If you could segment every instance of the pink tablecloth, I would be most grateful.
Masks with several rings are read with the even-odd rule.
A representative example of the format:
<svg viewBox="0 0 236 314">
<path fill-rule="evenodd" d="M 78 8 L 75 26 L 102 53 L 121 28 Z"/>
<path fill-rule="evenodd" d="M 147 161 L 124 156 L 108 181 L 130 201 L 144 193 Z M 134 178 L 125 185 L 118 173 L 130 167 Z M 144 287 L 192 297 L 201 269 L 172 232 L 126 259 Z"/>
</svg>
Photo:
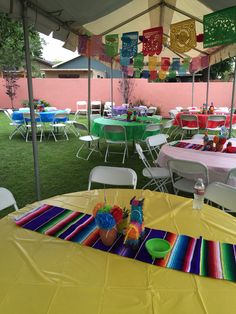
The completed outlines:
<svg viewBox="0 0 236 314">
<path fill-rule="evenodd" d="M 198 116 L 199 128 L 201 129 L 205 129 L 206 127 L 207 120 L 209 115 L 207 114 L 195 114 Z M 182 113 L 178 113 L 176 116 L 174 123 L 174 125 L 181 125 L 180 121 L 180 117 Z M 230 114 L 226 115 L 226 127 L 229 127 L 230 123 Z M 188 126 L 191 127 L 193 122 L 189 121 L 185 123 L 187 127 Z M 233 117 L 233 124 L 236 124 L 236 114 L 234 114 Z M 214 127 L 213 125 L 210 127 Z"/>
<path fill-rule="evenodd" d="M 163 167 L 166 167 L 169 159 L 179 159 L 193 161 L 201 162 L 205 164 L 208 168 L 209 174 L 209 181 L 212 182 L 216 181 L 225 183 L 229 170 L 236 167 L 236 154 L 230 154 L 218 152 L 213 152 L 201 151 L 176 147 L 167 144 L 162 147 L 157 160 L 158 164 Z M 184 142 L 196 143 L 196 145 L 203 142 L 200 140 L 184 140 Z"/>
</svg>

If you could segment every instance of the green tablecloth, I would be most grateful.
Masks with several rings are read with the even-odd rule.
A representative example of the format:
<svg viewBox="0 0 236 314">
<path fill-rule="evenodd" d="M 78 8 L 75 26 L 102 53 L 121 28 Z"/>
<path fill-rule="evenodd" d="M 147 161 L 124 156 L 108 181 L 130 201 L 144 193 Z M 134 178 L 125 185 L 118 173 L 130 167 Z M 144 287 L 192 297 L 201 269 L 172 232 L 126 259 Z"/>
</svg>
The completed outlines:
<svg viewBox="0 0 236 314">
<path fill-rule="evenodd" d="M 131 122 L 119 120 L 118 119 L 106 118 L 101 117 L 94 120 L 92 126 L 92 134 L 98 136 L 101 138 L 105 137 L 104 136 L 103 127 L 105 125 L 121 125 L 125 127 L 126 128 L 126 132 L 127 138 L 128 141 L 139 140 L 158 133 L 157 131 L 153 132 L 145 132 L 146 126 L 150 124 L 160 123 L 161 121 L 160 119 L 153 117 L 149 116 L 151 117 L 138 117 L 136 122 L 131 121 Z M 113 140 L 121 140 L 119 136 L 111 134 L 110 139 Z"/>
</svg>

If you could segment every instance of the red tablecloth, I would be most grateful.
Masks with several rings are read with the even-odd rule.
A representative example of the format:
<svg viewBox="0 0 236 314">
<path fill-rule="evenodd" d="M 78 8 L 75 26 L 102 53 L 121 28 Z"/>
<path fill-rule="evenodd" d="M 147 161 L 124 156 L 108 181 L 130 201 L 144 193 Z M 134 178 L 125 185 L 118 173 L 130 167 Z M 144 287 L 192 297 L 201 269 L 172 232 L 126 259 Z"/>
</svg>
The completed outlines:
<svg viewBox="0 0 236 314">
<path fill-rule="evenodd" d="M 207 114 L 195 114 L 198 116 L 199 128 L 201 129 L 205 129 L 206 127 L 207 120 L 209 115 Z M 181 125 L 180 121 L 180 117 L 182 113 L 178 113 L 175 119 L 174 124 L 179 126 Z M 230 123 L 230 114 L 226 115 L 226 127 L 229 127 Z M 189 121 L 184 123 L 186 124 L 184 125 L 191 127 L 193 123 L 194 122 Z M 236 114 L 234 114 L 233 117 L 233 124 L 236 124 Z M 211 127 L 214 127 L 212 124 Z"/>
</svg>

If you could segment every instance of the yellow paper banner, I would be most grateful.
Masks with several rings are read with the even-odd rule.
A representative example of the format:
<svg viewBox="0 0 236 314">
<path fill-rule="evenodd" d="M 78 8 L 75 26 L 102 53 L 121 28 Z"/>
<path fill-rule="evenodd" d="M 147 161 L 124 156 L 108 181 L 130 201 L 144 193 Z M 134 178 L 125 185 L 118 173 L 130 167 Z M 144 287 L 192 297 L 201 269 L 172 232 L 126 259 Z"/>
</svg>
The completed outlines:
<svg viewBox="0 0 236 314">
<path fill-rule="evenodd" d="M 195 47 L 196 47 L 196 33 L 195 22 L 193 19 L 189 19 L 178 23 L 172 24 L 170 27 L 170 46 L 173 51 L 181 53 L 186 52 L 190 50 Z"/>
</svg>

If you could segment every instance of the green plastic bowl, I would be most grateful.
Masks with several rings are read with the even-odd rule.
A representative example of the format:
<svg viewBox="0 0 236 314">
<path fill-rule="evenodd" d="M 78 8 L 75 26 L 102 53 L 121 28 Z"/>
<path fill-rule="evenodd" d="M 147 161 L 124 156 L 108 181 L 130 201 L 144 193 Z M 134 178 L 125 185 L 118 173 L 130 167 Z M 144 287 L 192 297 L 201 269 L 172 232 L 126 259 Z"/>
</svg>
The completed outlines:
<svg viewBox="0 0 236 314">
<path fill-rule="evenodd" d="M 145 246 L 148 252 L 152 257 L 153 261 L 156 258 L 165 258 L 165 257 L 169 252 L 171 250 L 171 246 L 169 242 L 166 240 L 158 238 L 154 238 L 149 240 L 145 243 Z"/>
</svg>

